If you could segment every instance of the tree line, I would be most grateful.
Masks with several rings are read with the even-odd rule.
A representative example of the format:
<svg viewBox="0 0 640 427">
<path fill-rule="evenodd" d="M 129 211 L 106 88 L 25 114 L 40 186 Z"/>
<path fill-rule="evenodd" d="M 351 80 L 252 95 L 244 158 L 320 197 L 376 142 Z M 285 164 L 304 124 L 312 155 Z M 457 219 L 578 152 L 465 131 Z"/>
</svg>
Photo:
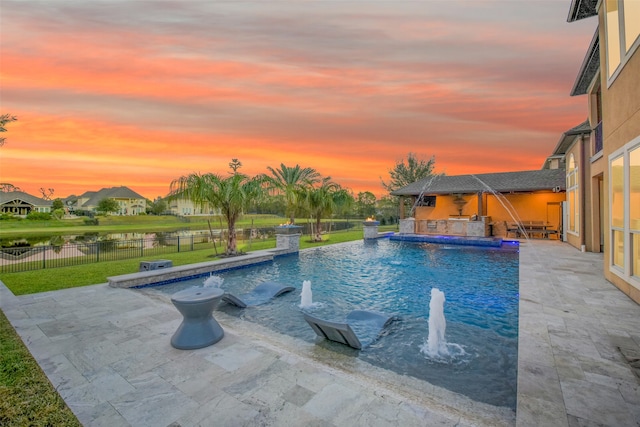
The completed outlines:
<svg viewBox="0 0 640 427">
<path fill-rule="evenodd" d="M 354 195 L 352 191 L 335 182 L 328 176 L 324 177 L 315 169 L 296 165 L 291 167 L 281 163 L 278 168 L 268 167 L 268 172 L 251 177 L 240 172 L 243 163 L 233 158 L 229 165 L 231 172 L 226 175 L 211 173 L 192 173 L 173 180 L 170 185 L 170 194 L 167 199 L 161 198 L 148 202 L 150 213 L 162 214 L 167 210 L 167 201 L 179 198 L 186 198 L 199 205 L 217 208 L 226 220 L 228 229 L 227 255 L 236 255 L 235 224 L 241 214 L 248 212 L 284 214 L 293 225 L 296 216 L 307 216 L 315 221 L 314 240 L 322 240 L 322 219 L 336 215 L 343 216 L 374 217 L 378 215 L 395 217 L 398 207 L 398 200 L 390 195 L 383 196 L 379 201 L 372 192 L 366 191 Z M 389 171 L 390 179 L 386 182 L 380 177 L 382 186 L 390 192 L 432 175 L 435 163 L 434 156 L 428 160 L 419 159 L 415 154 L 410 152 L 405 160 L 398 161 Z M 97 210 L 106 213 L 119 211 L 115 200 L 105 199 L 99 202 Z M 6 132 L 5 125 L 18 120 L 15 116 L 5 114 L 0 116 L 0 132 Z M 64 212 L 61 199 L 54 199 L 52 209 L 53 217 L 60 217 Z M 19 191 L 19 188 L 9 183 L 0 183 L 0 191 Z M 40 188 L 43 198 L 50 201 L 55 189 Z M 6 140 L 3 136 L 0 140 L 0 148 Z"/>
<path fill-rule="evenodd" d="M 252 177 L 239 172 L 243 164 L 237 159 L 233 159 L 229 165 L 231 171 L 227 176 L 214 173 L 193 173 L 179 177 L 171 182 L 169 200 L 181 198 L 187 199 L 202 207 L 209 206 L 219 209 L 227 224 L 227 255 L 237 255 L 235 224 L 242 214 L 267 203 L 271 209 L 281 207 L 291 226 L 295 223 L 296 216 L 307 216 L 315 222 L 314 241 L 322 241 L 322 219 L 341 213 L 352 212 L 355 205 L 361 217 L 373 217 L 383 205 L 396 211 L 398 202 L 390 196 L 386 196 L 379 202 L 372 192 L 361 192 L 354 196 L 352 191 L 333 181 L 330 176 L 323 177 L 315 168 L 296 165 L 292 167 L 281 163 L 278 168 L 268 167 L 269 173 L 261 174 Z M 382 181 L 383 187 L 390 191 L 400 188 L 432 174 L 435 161 L 433 157 L 427 161 L 418 159 L 413 153 L 409 153 L 406 164 L 403 158 L 390 172 L 390 182 Z"/>
</svg>

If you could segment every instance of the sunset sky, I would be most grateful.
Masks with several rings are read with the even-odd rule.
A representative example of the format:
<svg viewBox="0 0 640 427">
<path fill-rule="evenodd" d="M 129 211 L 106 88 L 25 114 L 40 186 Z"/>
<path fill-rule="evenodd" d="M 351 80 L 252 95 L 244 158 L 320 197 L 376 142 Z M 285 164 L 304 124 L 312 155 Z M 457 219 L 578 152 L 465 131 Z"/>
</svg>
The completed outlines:
<svg viewBox="0 0 640 427">
<path fill-rule="evenodd" d="M 6 142 L 0 150 L 0 180 L 39 197 L 39 188 L 54 188 L 54 198 L 122 184 L 150 199 L 168 194 L 170 181 L 192 172 L 228 173 L 232 157 L 244 163 L 240 171 L 253 176 L 280 165 L 311 167 L 351 190 L 385 194 L 379 180 L 389 178 L 388 171 L 411 151 L 425 160 L 435 155 L 436 171 L 450 175 L 540 169 L 564 131 L 587 119 L 587 99 L 568 96 L 597 24 L 595 19 L 566 23 L 570 0 L 323 1 L 100 1 L 3 1 L 0 19 L 0 113 L 18 116 L 18 121 L 7 125 Z"/>
</svg>

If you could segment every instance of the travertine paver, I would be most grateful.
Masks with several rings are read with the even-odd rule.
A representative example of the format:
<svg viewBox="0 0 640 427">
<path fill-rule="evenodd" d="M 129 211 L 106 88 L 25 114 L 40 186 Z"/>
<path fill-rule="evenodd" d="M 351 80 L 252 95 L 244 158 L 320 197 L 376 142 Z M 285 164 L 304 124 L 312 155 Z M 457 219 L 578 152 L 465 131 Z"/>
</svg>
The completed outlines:
<svg viewBox="0 0 640 427">
<path fill-rule="evenodd" d="M 602 254 L 582 253 L 558 241 L 534 241 L 522 243 L 520 273 L 520 322 L 517 414 L 491 408 L 430 385 L 363 366 L 317 346 L 270 332 L 219 312 L 215 315 L 225 330 L 225 338 L 213 346 L 192 351 L 176 350 L 169 343 L 182 318 L 168 300 L 131 290 L 110 288 L 106 284 L 17 297 L 0 284 L 0 306 L 49 378 L 83 424 L 93 426 L 399 426 L 470 426 L 474 425 L 563 426 L 609 425 L 614 426 L 640 426 L 640 382 L 628 362 L 640 353 L 640 307 L 602 278 Z"/>
<path fill-rule="evenodd" d="M 584 253 L 558 241 L 527 241 L 521 243 L 520 274 L 520 318 L 517 426 L 640 426 L 640 383 L 620 348 L 628 351 L 640 350 L 640 307 L 603 278 L 602 254 Z"/>
</svg>

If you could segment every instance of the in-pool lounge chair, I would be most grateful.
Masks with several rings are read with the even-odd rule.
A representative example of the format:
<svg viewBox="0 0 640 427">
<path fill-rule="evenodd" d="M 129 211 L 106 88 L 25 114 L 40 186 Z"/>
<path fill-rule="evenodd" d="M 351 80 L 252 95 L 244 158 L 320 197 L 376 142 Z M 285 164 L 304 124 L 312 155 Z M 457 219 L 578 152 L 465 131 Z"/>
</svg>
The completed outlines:
<svg viewBox="0 0 640 427">
<path fill-rule="evenodd" d="M 310 315 L 306 313 L 303 314 L 304 318 L 318 336 L 333 341 L 350 346 L 356 349 L 362 349 L 376 340 L 382 331 L 395 317 L 383 313 L 361 310 L 354 310 L 347 315 L 346 319 L 343 323 L 324 320 Z M 358 336 L 354 331 L 358 331 Z"/>
<path fill-rule="evenodd" d="M 249 306 L 255 306 L 263 304 L 284 293 L 289 292 L 295 289 L 294 287 L 282 285 L 282 284 L 274 282 L 265 282 L 255 287 L 251 292 L 237 296 L 230 293 L 226 293 L 222 296 L 222 300 L 226 302 L 237 306 L 241 308 L 245 308 Z"/>
</svg>

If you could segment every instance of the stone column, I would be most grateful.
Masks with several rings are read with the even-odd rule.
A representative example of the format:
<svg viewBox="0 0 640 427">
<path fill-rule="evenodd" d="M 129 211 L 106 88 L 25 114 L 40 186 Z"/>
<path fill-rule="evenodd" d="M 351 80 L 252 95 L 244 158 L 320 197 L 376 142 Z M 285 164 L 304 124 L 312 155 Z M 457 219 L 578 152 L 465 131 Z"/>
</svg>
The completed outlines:
<svg viewBox="0 0 640 427">
<path fill-rule="evenodd" d="M 374 221 L 368 220 L 363 222 L 364 238 L 365 240 L 378 238 L 378 231 L 379 221 Z"/>
<path fill-rule="evenodd" d="M 408 218 L 400 220 L 399 234 L 415 234 L 415 218 Z"/>
<path fill-rule="evenodd" d="M 284 253 L 291 253 L 298 252 L 300 248 L 300 238 L 302 234 L 302 226 L 287 225 L 285 226 L 281 226 L 275 227 L 276 241 L 276 248 Z"/>
</svg>

